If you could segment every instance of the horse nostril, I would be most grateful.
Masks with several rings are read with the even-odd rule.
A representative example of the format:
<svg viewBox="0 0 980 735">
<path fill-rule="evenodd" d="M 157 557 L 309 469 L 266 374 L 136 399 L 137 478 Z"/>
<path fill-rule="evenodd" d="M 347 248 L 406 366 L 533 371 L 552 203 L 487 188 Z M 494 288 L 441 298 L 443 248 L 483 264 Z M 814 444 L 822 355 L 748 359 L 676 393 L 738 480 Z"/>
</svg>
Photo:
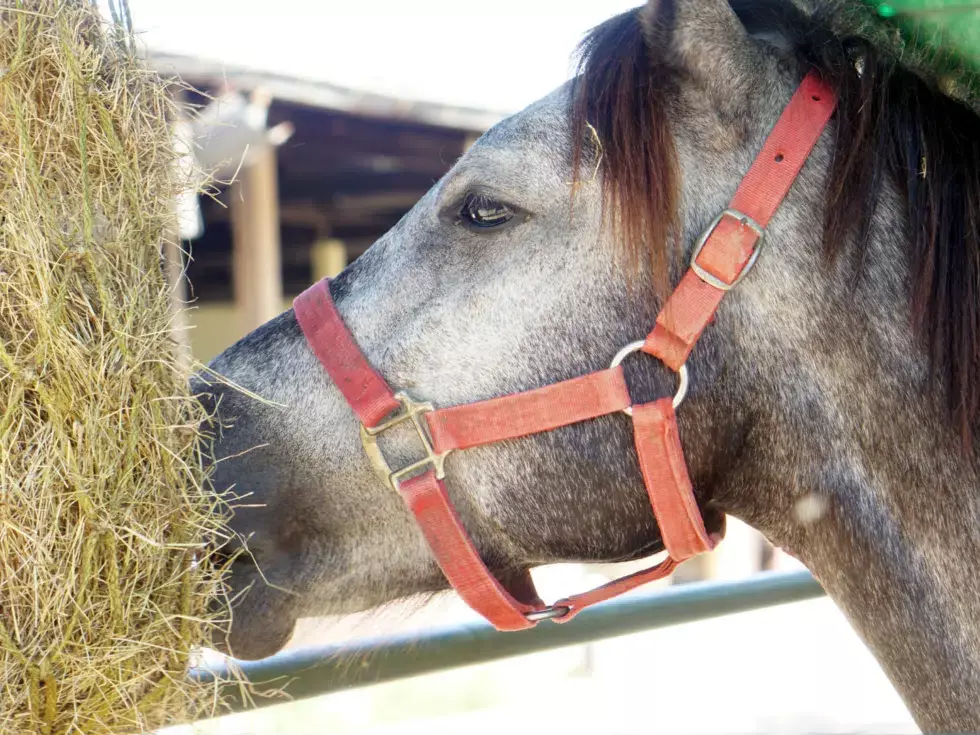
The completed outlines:
<svg viewBox="0 0 980 735">
<path fill-rule="evenodd" d="M 208 550 L 208 555 L 212 561 L 212 564 L 217 567 L 221 567 L 226 565 L 232 557 L 230 550 L 227 545 L 222 545 L 222 546 Z"/>
<path fill-rule="evenodd" d="M 237 537 L 216 539 L 206 547 L 205 553 L 215 567 L 226 567 L 231 564 L 248 563 L 254 563 L 250 553 Z"/>
</svg>

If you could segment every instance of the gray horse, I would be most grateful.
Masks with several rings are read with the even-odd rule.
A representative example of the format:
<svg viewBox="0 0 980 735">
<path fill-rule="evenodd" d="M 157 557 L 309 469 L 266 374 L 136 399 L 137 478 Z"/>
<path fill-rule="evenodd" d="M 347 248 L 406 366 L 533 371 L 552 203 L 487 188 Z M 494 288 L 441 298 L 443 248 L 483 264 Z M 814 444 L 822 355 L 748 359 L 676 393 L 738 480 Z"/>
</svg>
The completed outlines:
<svg viewBox="0 0 980 735">
<path fill-rule="evenodd" d="M 838 111 L 773 222 L 758 267 L 729 295 L 689 361 L 692 388 L 678 418 L 690 471 L 709 533 L 731 513 L 807 564 L 870 647 L 923 730 L 980 730 L 980 489 L 972 437 L 980 407 L 980 118 L 866 42 L 831 29 L 832 5 L 807 14 L 788 1 L 653 0 L 645 7 L 610 20 L 587 37 L 577 79 L 487 132 L 401 221 L 332 283 L 332 296 L 365 355 L 390 384 L 441 407 L 530 389 L 604 368 L 619 348 L 646 335 L 668 290 L 682 274 L 697 236 L 726 205 L 804 74 L 815 68 L 839 94 Z M 396 599 L 447 587 L 405 503 L 376 475 L 362 449 L 357 420 L 314 356 L 290 310 L 249 335 L 214 361 L 212 369 L 269 400 L 262 403 L 216 384 L 209 392 L 222 427 L 217 456 L 243 455 L 215 466 L 214 483 L 248 497 L 233 522 L 252 553 L 233 564 L 233 587 L 239 596 L 226 649 L 243 658 L 265 657 L 284 646 L 298 617 L 358 612 Z M 446 462 L 448 490 L 484 559 L 505 584 L 532 566 L 564 561 L 618 561 L 648 556 L 663 548 L 638 469 L 629 420 L 618 414 L 532 437 L 457 453 Z M 639 354 L 626 361 L 630 391 L 638 402 L 673 393 L 675 376 L 654 360 Z M 418 459 L 418 442 L 410 430 L 384 447 L 393 465 Z"/>
</svg>

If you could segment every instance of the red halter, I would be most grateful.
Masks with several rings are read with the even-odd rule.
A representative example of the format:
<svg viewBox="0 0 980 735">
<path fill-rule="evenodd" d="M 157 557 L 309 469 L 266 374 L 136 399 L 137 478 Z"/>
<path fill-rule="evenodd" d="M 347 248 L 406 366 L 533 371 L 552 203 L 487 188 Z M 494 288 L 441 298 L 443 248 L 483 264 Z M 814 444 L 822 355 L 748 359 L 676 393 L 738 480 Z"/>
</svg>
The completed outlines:
<svg viewBox="0 0 980 735">
<path fill-rule="evenodd" d="M 646 340 L 629 345 L 616 356 L 609 369 L 523 393 L 438 410 L 393 391 L 366 360 L 333 304 L 327 280 L 320 281 L 294 300 L 295 315 L 312 349 L 359 419 L 363 444 L 372 462 L 407 503 L 448 581 L 468 604 L 501 631 L 530 628 L 543 619 L 566 622 L 584 608 L 670 574 L 680 562 L 713 548 L 717 540 L 708 537 L 695 499 L 679 439 L 675 413 L 687 390 L 686 359 L 715 313 L 725 293 L 745 277 L 758 258 L 769 221 L 785 197 L 833 113 L 836 103 L 834 92 L 812 73 L 804 79 L 737 191 L 729 207 L 710 225 L 695 247 L 689 269 L 665 305 Z M 516 585 L 525 599 L 517 600 L 486 568 L 443 487 L 445 458 L 450 452 L 542 432 L 619 411 L 631 415 L 640 468 L 668 556 L 660 564 L 547 606 L 538 597 L 528 573 Z M 641 405 L 632 404 L 620 362 L 626 355 L 643 350 L 679 373 L 680 385 L 676 396 Z M 413 423 L 427 457 L 396 472 L 389 468 L 376 442 L 379 434 L 404 421 Z"/>
</svg>

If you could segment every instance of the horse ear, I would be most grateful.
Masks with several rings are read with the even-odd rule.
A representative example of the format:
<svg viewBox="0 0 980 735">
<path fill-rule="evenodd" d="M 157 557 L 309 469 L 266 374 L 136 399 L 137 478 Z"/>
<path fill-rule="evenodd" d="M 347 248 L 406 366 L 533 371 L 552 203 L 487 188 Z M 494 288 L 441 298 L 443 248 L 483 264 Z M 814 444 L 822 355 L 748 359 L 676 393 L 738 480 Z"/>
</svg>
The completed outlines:
<svg viewBox="0 0 980 735">
<path fill-rule="evenodd" d="M 752 98 L 760 61 L 759 49 L 727 0 L 648 0 L 640 15 L 642 27 L 652 55 L 659 63 L 669 63 L 686 72 L 690 78 L 707 92 L 723 110 L 732 110 L 745 104 Z"/>
</svg>

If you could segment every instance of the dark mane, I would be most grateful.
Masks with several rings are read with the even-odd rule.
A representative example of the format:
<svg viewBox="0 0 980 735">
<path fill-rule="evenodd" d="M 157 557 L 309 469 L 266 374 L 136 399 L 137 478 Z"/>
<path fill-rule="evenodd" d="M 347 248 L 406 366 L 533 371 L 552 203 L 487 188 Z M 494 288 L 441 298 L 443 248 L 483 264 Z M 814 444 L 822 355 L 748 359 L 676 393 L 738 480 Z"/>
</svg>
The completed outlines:
<svg viewBox="0 0 980 735">
<path fill-rule="evenodd" d="M 617 205 L 605 208 L 614 217 L 612 223 L 635 268 L 651 265 L 658 293 L 664 293 L 669 279 L 669 263 L 665 244 L 678 216 L 677 162 L 665 108 L 665 91 L 672 82 L 672 75 L 661 65 L 653 63 L 647 49 L 636 12 L 627 12 L 608 21 L 589 34 L 580 46 L 580 64 L 573 94 L 572 134 L 574 142 L 573 171 L 578 173 L 580 164 L 586 156 L 582 146 L 590 145 L 589 155 L 600 155 L 606 201 Z M 601 143 L 601 151 L 591 150 L 594 137 L 588 130 L 591 125 Z"/>
<path fill-rule="evenodd" d="M 787 0 L 731 0 L 734 9 L 752 34 L 775 35 L 790 42 L 804 68 L 816 69 L 839 93 L 836 151 L 825 207 L 824 242 L 828 259 L 838 258 L 847 244 L 856 242 L 857 275 L 869 245 L 872 217 L 883 186 L 890 179 L 906 197 L 913 325 L 947 398 L 949 415 L 968 449 L 980 419 L 980 117 L 966 105 L 944 94 L 936 83 L 904 67 L 889 53 L 859 35 L 839 35 L 832 30 L 831 6 L 808 17 Z M 650 252 L 655 275 L 667 277 L 669 261 L 665 243 L 677 216 L 676 166 L 663 103 L 657 101 L 672 82 L 669 74 L 647 51 L 636 11 L 616 17 L 594 30 L 582 44 L 573 115 L 576 170 L 589 139 L 588 124 L 594 125 L 602 144 L 601 161 L 607 200 L 616 203 L 614 225 L 633 256 Z"/>
</svg>

